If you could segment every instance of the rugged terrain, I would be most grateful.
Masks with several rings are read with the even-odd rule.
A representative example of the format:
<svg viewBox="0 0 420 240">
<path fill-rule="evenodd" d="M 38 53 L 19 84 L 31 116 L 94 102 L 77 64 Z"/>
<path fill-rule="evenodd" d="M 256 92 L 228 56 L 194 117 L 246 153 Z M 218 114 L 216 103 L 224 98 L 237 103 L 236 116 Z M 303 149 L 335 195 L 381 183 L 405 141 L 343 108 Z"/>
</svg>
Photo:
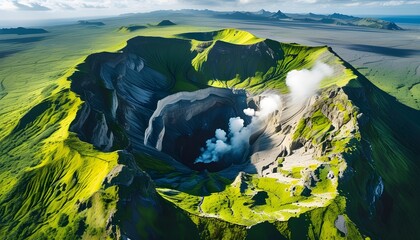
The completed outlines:
<svg viewBox="0 0 420 240">
<path fill-rule="evenodd" d="M 238 11 L 225 13 L 211 12 L 206 14 L 211 14 L 219 18 L 246 20 L 267 21 L 276 22 L 280 21 L 285 22 L 289 21 L 326 24 L 351 26 L 381 29 L 390 30 L 403 30 L 402 28 L 393 22 L 383 20 L 375 18 L 364 18 L 347 15 L 336 13 L 328 15 L 316 14 L 312 13 L 304 14 L 288 13 L 284 13 L 280 11 L 274 12 L 266 11 L 263 9 L 256 12 L 242 12 Z"/>
<path fill-rule="evenodd" d="M 23 116 L 15 127 L 1 138 L 2 164 L 0 202 L 0 235 L 10 238 L 47 238 L 52 234 L 60 238 L 175 238 L 207 239 L 232 238 L 273 238 L 302 239 L 347 238 L 352 239 L 375 238 L 412 238 L 418 235 L 417 224 L 419 195 L 410 191 L 417 186 L 416 178 L 419 168 L 416 158 L 419 154 L 416 144 L 420 139 L 419 112 L 406 107 L 376 87 L 327 47 L 310 47 L 258 38 L 248 32 L 231 29 L 217 31 L 181 33 L 166 38 L 139 36 L 131 39 L 118 51 L 92 54 L 65 76 L 43 100 Z M 261 111 L 263 99 L 272 94 L 280 97 L 281 105 L 259 121 L 257 130 L 250 135 L 244 155 L 234 159 L 224 159 L 220 164 L 198 165 L 194 162 L 206 140 L 219 128 L 226 130 L 230 118 L 240 116 L 248 127 L 254 120 L 242 111 L 247 108 Z M 331 67 L 332 73 L 321 81 L 317 92 L 297 101 L 287 85 L 288 73 L 294 70 L 312 69 L 319 61 Z M 32 155 L 19 155 L 20 150 L 32 147 Z"/>
</svg>

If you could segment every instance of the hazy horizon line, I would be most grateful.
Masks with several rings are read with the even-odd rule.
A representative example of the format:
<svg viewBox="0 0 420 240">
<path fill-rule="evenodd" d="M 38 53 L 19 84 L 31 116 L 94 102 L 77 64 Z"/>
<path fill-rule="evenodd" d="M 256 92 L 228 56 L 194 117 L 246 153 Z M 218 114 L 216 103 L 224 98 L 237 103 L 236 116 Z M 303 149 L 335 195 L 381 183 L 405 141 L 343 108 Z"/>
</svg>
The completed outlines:
<svg viewBox="0 0 420 240">
<path fill-rule="evenodd" d="M 113 18 L 124 17 L 125 15 L 148 14 L 156 12 L 162 12 L 197 11 L 207 11 L 223 13 L 238 12 L 247 12 L 254 13 L 262 10 L 274 13 L 280 11 L 286 14 L 308 14 L 310 13 L 322 15 L 331 15 L 335 13 L 352 16 L 359 17 L 398 17 L 396 16 L 405 17 L 420 17 L 420 14 L 405 14 L 401 13 L 397 14 L 380 14 L 376 13 L 368 14 L 354 14 L 342 13 L 335 11 L 327 13 L 322 12 L 320 13 L 310 11 L 308 12 L 295 12 L 281 11 L 281 9 L 275 10 L 267 10 L 263 8 L 256 10 L 252 11 L 248 10 L 214 10 L 207 8 L 185 8 L 181 9 L 166 9 L 154 10 L 142 12 L 130 12 L 115 14 L 107 15 L 109 14 L 99 15 L 87 15 L 75 16 L 55 17 L 43 19 L 27 19 L 23 20 L 15 19 L 2 20 L 0 24 L 0 28 L 15 27 L 19 25 L 14 25 L 15 23 L 24 24 L 28 27 L 55 26 L 68 24 L 72 21 L 83 20 L 103 20 Z M 55 21 L 52 25 L 52 21 Z"/>
</svg>

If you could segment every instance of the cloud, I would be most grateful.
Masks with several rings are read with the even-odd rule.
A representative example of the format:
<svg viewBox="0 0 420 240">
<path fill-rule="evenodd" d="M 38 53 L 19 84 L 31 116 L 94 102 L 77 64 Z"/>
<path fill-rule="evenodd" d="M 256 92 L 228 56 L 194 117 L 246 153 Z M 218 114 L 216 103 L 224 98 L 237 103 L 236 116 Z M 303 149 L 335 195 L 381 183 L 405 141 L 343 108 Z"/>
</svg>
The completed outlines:
<svg viewBox="0 0 420 240">
<path fill-rule="evenodd" d="M 386 1 L 388 2 L 384 2 L 383 5 L 384 6 L 397 6 L 402 5 L 406 2 L 404 1 Z"/>
<path fill-rule="evenodd" d="M 220 1 L 216 0 L 178 0 L 179 2 L 183 4 L 188 4 L 189 6 L 200 7 L 198 6 L 210 7 L 229 6 L 233 6 L 231 5 L 240 1 L 238 0 L 224 0 Z"/>
<path fill-rule="evenodd" d="M 125 3 L 121 2 L 116 2 L 112 4 L 114 5 L 113 6 L 117 8 L 127 8 L 130 6 Z"/>
<path fill-rule="evenodd" d="M 76 10 L 75 8 L 65 3 L 61 3 L 59 2 L 55 4 L 61 9 L 66 10 Z"/>
<path fill-rule="evenodd" d="M 140 12 L 170 9 L 208 9 L 222 11 L 256 11 L 263 8 L 270 11 L 274 11 L 281 10 L 286 13 L 297 12 L 313 12 L 315 8 L 317 13 L 328 13 L 339 12 L 347 14 L 377 14 L 381 13 L 386 14 L 392 13 L 405 14 L 416 14 L 415 9 L 420 4 L 420 0 L 318 0 L 292 0 L 288 1 L 284 0 L 154 0 L 122 0 L 118 1 L 106 0 L 0 0 L 0 11 L 45 11 L 52 10 L 48 16 L 53 18 L 55 17 L 72 16 L 76 15 L 81 16 L 91 16 L 107 14 L 114 14 L 116 15 L 129 12 Z M 32 18 L 47 18 L 47 15 L 34 14 L 22 16 L 27 19 Z M 79 12 L 69 14 L 71 10 L 82 10 Z M 98 11 L 89 11 L 92 9 L 98 9 Z M 67 15 L 62 13 L 68 11 Z"/>
<path fill-rule="evenodd" d="M 345 6 L 350 7 L 360 6 L 362 4 L 359 2 L 352 2 L 350 3 L 346 3 Z"/>
<path fill-rule="evenodd" d="M 12 1 L 12 3 L 18 10 L 29 11 L 46 11 L 51 10 L 51 9 L 36 2 L 32 2 L 26 3 L 24 4 L 18 1 L 19 0 L 16 0 Z"/>
<path fill-rule="evenodd" d="M 305 3 L 310 4 L 314 4 L 318 2 L 318 0 L 296 0 L 296 2 Z"/>
<path fill-rule="evenodd" d="M 0 2 L 0 10 L 12 10 L 16 9 L 15 5 L 12 2 L 8 1 L 4 1 Z"/>
<path fill-rule="evenodd" d="M 331 5 L 341 7 L 339 6 L 346 7 L 365 7 L 363 6 L 372 7 L 387 7 L 402 6 L 407 5 L 405 6 L 414 5 L 420 5 L 420 1 L 418 0 L 411 1 L 399 0 L 392 0 L 376 1 L 378 0 L 370 1 L 357 1 L 351 0 L 335 1 L 321 0 L 320 2 L 328 3 Z M 301 0 L 304 1 L 313 1 L 311 0 Z"/>
<path fill-rule="evenodd" d="M 143 8 L 151 9 L 155 6 L 154 8 L 160 8 L 157 6 L 162 6 L 166 5 L 171 6 L 175 6 L 178 2 L 178 0 L 122 0 L 118 1 L 106 0 L 0 0 L 0 10 L 30 10 L 34 11 L 49 10 L 63 10 L 86 9 L 107 9 L 126 8 L 137 9 L 139 10 Z M 237 1 L 235 0 L 229 0 L 232 1 Z"/>
<path fill-rule="evenodd" d="M 103 9 L 107 8 L 106 6 L 99 4 L 91 4 L 83 3 L 80 5 L 82 8 L 95 9 Z"/>
</svg>

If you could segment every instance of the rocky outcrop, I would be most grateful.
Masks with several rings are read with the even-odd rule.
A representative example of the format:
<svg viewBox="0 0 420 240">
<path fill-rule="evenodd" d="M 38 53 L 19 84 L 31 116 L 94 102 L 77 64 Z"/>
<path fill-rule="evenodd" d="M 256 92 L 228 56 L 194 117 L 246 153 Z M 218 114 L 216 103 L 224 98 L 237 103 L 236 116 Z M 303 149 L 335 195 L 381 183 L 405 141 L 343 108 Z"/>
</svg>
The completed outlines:
<svg viewBox="0 0 420 240">
<path fill-rule="evenodd" d="M 346 221 L 343 215 L 338 215 L 337 219 L 336 219 L 334 224 L 337 229 L 346 237 L 348 233 L 347 227 L 346 225 Z"/>
<path fill-rule="evenodd" d="M 153 181 L 147 173 L 140 169 L 133 155 L 127 151 L 120 151 L 119 154 L 118 164 L 110 172 L 105 179 L 103 185 L 104 189 L 116 187 L 118 196 L 116 207 L 109 215 L 106 224 L 107 236 L 116 239 L 171 239 L 174 235 L 184 239 L 198 239 L 195 226 L 185 213 L 179 211 L 172 206 L 168 204 L 157 194 L 155 185 Z"/>
<path fill-rule="evenodd" d="M 148 124 L 148 120 L 152 114 L 158 100 L 167 95 L 168 83 L 163 75 L 146 66 L 143 59 L 133 54 L 111 54 L 103 53 L 90 56 L 87 61 L 90 68 L 88 72 L 84 72 L 78 73 L 83 76 L 74 76 L 72 84 L 72 88 L 75 92 L 80 94 L 85 103 L 71 127 L 71 130 L 78 133 L 81 139 L 92 143 L 96 147 L 102 150 L 107 151 L 124 148 L 129 144 L 135 148 L 143 144 L 143 139 L 144 131 Z"/>
<path fill-rule="evenodd" d="M 105 179 L 103 184 L 106 189 L 113 186 L 118 186 L 118 197 L 119 197 L 115 211 L 112 212 L 106 222 L 106 227 L 108 235 L 116 239 L 128 239 L 134 236 L 140 236 L 141 234 L 135 226 L 142 222 L 147 226 L 150 222 L 150 217 L 145 212 L 139 211 L 140 209 L 147 208 L 151 211 L 155 212 L 156 216 L 161 210 L 160 202 L 153 183 L 148 174 L 141 170 L 136 163 L 133 156 L 129 152 L 121 151 L 119 155 L 118 165 L 114 167 Z M 149 232 L 151 236 L 155 235 L 158 233 Z M 126 213 L 130 210 L 130 214 Z"/>
<path fill-rule="evenodd" d="M 341 88 L 332 87 L 319 95 L 299 104 L 293 103 L 288 96 L 283 96 L 284 108 L 269 120 L 265 129 L 251 147 L 251 155 L 250 159 L 259 174 L 263 176 L 278 178 L 282 182 L 292 182 L 299 178 L 303 196 L 311 196 L 311 189 L 321 181 L 328 179 L 333 182 L 337 182 L 339 178 L 341 179 L 346 168 L 346 162 L 339 146 L 349 146 L 350 140 L 357 137 L 359 133 L 355 112 L 356 110 L 349 100 L 347 96 Z M 293 173 L 296 169 L 301 169 L 298 174 Z M 326 172 L 325 176 L 321 178 L 321 172 Z M 334 159 L 334 163 L 330 163 Z M 292 190 L 291 194 L 295 194 Z"/>
</svg>

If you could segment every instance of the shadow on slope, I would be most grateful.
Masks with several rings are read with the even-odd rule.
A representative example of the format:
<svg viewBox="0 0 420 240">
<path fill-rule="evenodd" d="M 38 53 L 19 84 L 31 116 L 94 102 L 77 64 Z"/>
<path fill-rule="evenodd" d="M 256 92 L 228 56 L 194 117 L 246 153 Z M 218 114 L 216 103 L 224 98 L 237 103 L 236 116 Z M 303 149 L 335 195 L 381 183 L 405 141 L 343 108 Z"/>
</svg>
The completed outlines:
<svg viewBox="0 0 420 240">
<path fill-rule="evenodd" d="M 396 99 L 375 86 L 349 64 L 345 63 L 346 67 L 353 70 L 357 75 L 357 80 L 353 80 L 343 89 L 349 97 L 359 109 L 362 114 L 359 118 L 363 144 L 361 158 L 350 162 L 350 166 L 354 169 L 353 176 L 354 181 L 350 181 L 344 185 L 343 191 L 349 193 L 348 198 L 359 200 L 349 202 L 349 214 L 359 227 L 371 235 L 383 239 L 416 238 L 420 233 L 417 223 L 420 216 L 420 193 L 412 190 L 420 188 L 418 178 L 420 170 L 420 163 L 418 159 L 420 152 L 418 145 L 420 141 L 420 111 L 415 110 L 400 103 Z M 379 176 L 366 175 L 368 167 L 373 169 Z M 360 187 L 364 185 L 366 189 Z"/>
<path fill-rule="evenodd" d="M 370 52 L 382 55 L 390 56 L 395 57 L 409 57 L 411 56 L 420 54 L 420 50 L 406 49 L 394 48 L 370 45 L 358 44 L 352 44 L 350 45 L 345 45 L 346 48 L 353 50 L 364 52 Z"/>
<path fill-rule="evenodd" d="M 7 50 L 5 51 L 1 51 L 0 54 L 0 59 L 3 58 L 7 57 L 16 53 L 20 52 L 20 50 Z M 1 90 L 1 86 L 0 88 Z"/>
<path fill-rule="evenodd" d="M 5 43 L 18 44 L 31 43 L 41 41 L 47 38 L 45 37 L 27 37 L 25 38 L 20 38 L 8 39 L 4 39 L 0 40 L 0 43 Z"/>
</svg>

